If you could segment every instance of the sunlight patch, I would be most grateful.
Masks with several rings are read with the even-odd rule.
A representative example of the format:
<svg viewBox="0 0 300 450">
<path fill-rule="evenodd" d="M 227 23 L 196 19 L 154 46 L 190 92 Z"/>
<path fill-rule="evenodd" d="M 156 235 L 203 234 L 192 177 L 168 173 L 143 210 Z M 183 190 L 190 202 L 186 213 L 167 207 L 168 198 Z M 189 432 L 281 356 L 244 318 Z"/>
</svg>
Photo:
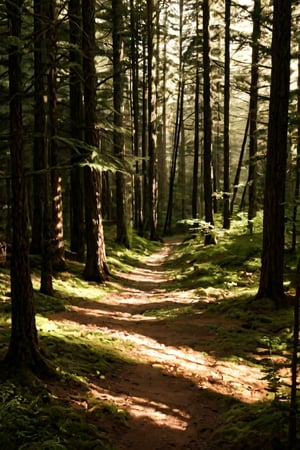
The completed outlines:
<svg viewBox="0 0 300 450">
<path fill-rule="evenodd" d="M 105 389 L 101 390 L 95 385 L 91 385 L 90 393 L 95 397 L 103 401 L 107 401 L 117 405 L 117 407 L 125 410 L 132 416 L 139 419 L 144 418 L 152 421 L 158 426 L 168 427 L 175 430 L 186 431 L 190 417 L 187 413 L 176 408 L 172 409 L 167 404 L 151 401 L 146 398 L 132 396 L 128 396 L 125 394 L 118 395 Z"/>
</svg>

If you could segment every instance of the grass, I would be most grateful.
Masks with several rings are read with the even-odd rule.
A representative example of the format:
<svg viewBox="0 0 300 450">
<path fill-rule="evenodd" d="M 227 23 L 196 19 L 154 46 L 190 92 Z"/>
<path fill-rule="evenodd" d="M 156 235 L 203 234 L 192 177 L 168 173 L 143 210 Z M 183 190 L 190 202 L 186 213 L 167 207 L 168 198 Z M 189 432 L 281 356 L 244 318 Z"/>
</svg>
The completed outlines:
<svg viewBox="0 0 300 450">
<path fill-rule="evenodd" d="M 216 227 L 218 245 L 204 246 L 202 233 L 190 235 L 177 247 L 166 266 L 175 279 L 165 289 L 187 291 L 193 290 L 198 301 L 188 305 L 182 304 L 167 306 L 144 312 L 175 326 L 180 334 L 179 321 L 188 315 L 203 318 L 204 331 L 216 338 L 209 341 L 196 336 L 195 328 L 195 349 L 218 358 L 233 361 L 240 361 L 262 368 L 269 383 L 271 401 L 249 405 L 229 399 L 222 399 L 226 406 L 222 426 L 214 430 L 214 448 L 253 450 L 257 448 L 285 448 L 287 425 L 289 388 L 281 376 L 281 370 L 289 365 L 292 336 L 293 311 L 291 307 L 275 310 L 272 301 L 253 302 L 259 279 L 261 239 L 261 216 L 254 223 L 255 234 L 249 236 L 245 218 L 241 216 L 233 222 L 230 232 Z M 60 380 L 58 384 L 49 383 L 29 389 L 7 380 L 0 385 L 0 443 L 5 450 L 26 449 L 85 449 L 114 450 L 109 438 L 111 423 L 115 428 L 114 433 L 120 433 L 126 426 L 128 414 L 108 401 L 101 401 L 88 390 L 89 383 L 94 380 L 104 379 L 131 362 L 127 356 L 128 345 L 106 334 L 71 323 L 57 322 L 49 319 L 50 315 L 70 309 L 71 305 L 83 304 L 87 301 L 97 303 L 115 287 L 86 282 L 82 278 L 83 265 L 75 261 L 68 261 L 68 270 L 54 277 L 55 298 L 39 294 L 39 262 L 35 260 L 33 275 L 38 331 L 43 352 L 55 366 Z M 113 271 L 129 272 L 142 263 L 144 257 L 159 249 L 160 245 L 132 235 L 132 249 L 121 249 L 113 240 L 113 235 L 108 234 L 107 241 L 108 262 Z M 9 271 L 4 267 L 0 272 L 0 357 L 4 356 L 8 346 L 10 320 Z M 289 287 L 296 265 L 295 256 L 287 253 L 285 283 Z"/>
</svg>

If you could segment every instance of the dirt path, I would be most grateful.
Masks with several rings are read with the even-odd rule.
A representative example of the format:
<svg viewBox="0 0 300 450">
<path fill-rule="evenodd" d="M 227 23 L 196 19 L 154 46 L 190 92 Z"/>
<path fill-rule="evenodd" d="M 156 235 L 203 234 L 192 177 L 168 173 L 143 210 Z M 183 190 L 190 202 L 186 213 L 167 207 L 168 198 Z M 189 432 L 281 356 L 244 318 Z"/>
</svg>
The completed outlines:
<svg viewBox="0 0 300 450">
<path fill-rule="evenodd" d="M 217 338 L 217 329 L 209 326 L 209 319 L 203 314 L 203 303 L 214 300 L 207 298 L 199 298 L 193 290 L 187 291 L 168 290 L 171 274 L 165 269 L 164 264 L 176 243 L 165 244 L 159 252 L 146 259 L 144 265 L 130 274 L 118 274 L 112 285 L 121 289 L 103 299 L 98 303 L 86 301 L 82 306 L 74 306 L 71 311 L 56 315 L 54 319 L 79 323 L 84 327 L 93 327 L 133 344 L 128 351 L 136 363 L 124 366 L 120 372 L 109 378 L 91 384 L 90 388 L 94 396 L 112 402 L 129 413 L 128 426 L 112 438 L 118 450 L 198 450 L 213 449 L 210 443 L 210 438 L 215 428 L 221 421 L 221 415 L 229 401 L 253 402 L 264 398 L 266 393 L 261 371 L 238 362 L 232 362 L 220 359 L 209 350 Z M 159 319 L 150 313 L 158 309 L 167 309 L 196 303 L 199 307 L 199 314 L 184 315 L 174 320 Z"/>
</svg>

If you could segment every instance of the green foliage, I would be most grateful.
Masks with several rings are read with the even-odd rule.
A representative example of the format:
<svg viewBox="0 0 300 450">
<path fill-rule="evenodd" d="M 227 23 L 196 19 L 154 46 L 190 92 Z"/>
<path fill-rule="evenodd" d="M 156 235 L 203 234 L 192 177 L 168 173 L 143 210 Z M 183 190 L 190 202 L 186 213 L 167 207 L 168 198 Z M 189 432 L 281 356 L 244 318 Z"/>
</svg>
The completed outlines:
<svg viewBox="0 0 300 450">
<path fill-rule="evenodd" d="M 275 404 L 271 402 L 260 402 L 254 405 L 250 405 L 238 403 L 232 407 L 223 415 L 224 423 L 215 433 L 213 442 L 214 448 L 222 448 L 222 450 L 248 450 L 265 449 L 263 450 L 284 449 L 288 448 L 283 444 L 286 441 L 288 409 L 286 405 L 282 404 Z"/>
<path fill-rule="evenodd" d="M 98 430 L 96 426 L 89 422 L 87 415 L 83 410 L 74 410 L 66 406 L 43 390 L 39 392 L 33 392 L 10 383 L 6 382 L 0 386 L 0 438 L 1 446 L 7 450 L 59 450 L 75 448 L 78 449 L 87 449 L 108 450 L 112 448 L 109 444 L 107 438 L 104 433 Z"/>
<path fill-rule="evenodd" d="M 151 241 L 145 238 L 139 236 L 132 232 L 131 241 L 131 248 L 127 249 L 121 246 L 114 241 L 115 232 L 114 234 L 115 227 L 110 226 L 109 229 L 105 228 L 106 241 L 110 250 L 107 257 L 109 265 L 112 269 L 119 270 L 126 273 L 132 271 L 132 267 L 137 267 L 141 265 L 144 258 L 149 255 L 158 250 L 162 245 L 160 242 Z"/>
<path fill-rule="evenodd" d="M 191 296 L 192 301 L 187 303 L 159 303 L 156 308 L 144 311 L 145 316 L 154 316 L 176 331 L 177 337 L 182 333 L 191 333 L 196 336 L 191 348 L 220 360 L 226 360 L 258 367 L 262 370 L 262 378 L 267 381 L 271 401 L 249 405 L 240 403 L 222 395 L 222 408 L 227 409 L 222 426 L 215 429 L 213 447 L 231 450 L 265 448 L 284 448 L 287 433 L 289 388 L 282 376 L 281 369 L 287 370 L 290 362 L 292 308 L 274 309 L 274 303 L 269 299 L 259 302 L 254 301 L 259 276 L 261 233 L 259 222 L 255 223 L 253 236 L 249 234 L 246 222 L 243 217 L 232 223 L 232 229 L 227 232 L 216 226 L 214 231 L 218 239 L 217 245 L 204 246 L 201 233 L 190 235 L 173 251 L 166 266 L 173 277 L 163 288 L 172 292 L 177 289 Z M 103 298 L 112 290 L 119 289 L 114 284 L 100 285 L 82 280 L 83 264 L 73 261 L 67 261 L 68 270 L 54 276 L 55 298 L 44 296 L 38 292 L 39 280 L 38 275 L 39 261 L 35 262 L 33 277 L 38 330 L 42 351 L 56 368 L 58 379 L 57 386 L 30 390 L 8 382 L 0 384 L 0 442 L 4 449 L 111 449 L 105 431 L 112 420 L 119 433 L 127 423 L 128 413 L 107 401 L 101 401 L 88 390 L 91 381 L 98 382 L 130 362 L 126 353 L 129 345 L 94 328 L 75 323 L 53 320 L 52 314 L 69 310 L 74 306 L 82 308 L 82 318 L 93 318 L 93 310 L 101 310 Z M 106 233 L 107 252 L 110 266 L 113 271 L 130 272 L 143 263 L 143 258 L 159 248 L 162 244 L 150 242 L 133 234 L 131 250 L 125 249 L 114 242 L 114 227 L 109 226 Z M 9 294 L 9 272 L 3 268 L 0 275 L 0 354 L 4 355 L 9 338 L 10 299 Z M 286 285 L 295 267 L 294 255 L 286 254 Z M 194 320 L 189 325 L 189 330 L 185 329 L 184 316 L 192 316 Z M 72 399 L 64 397 L 62 391 L 73 393 Z M 218 395 L 210 391 L 211 396 Z"/>
</svg>

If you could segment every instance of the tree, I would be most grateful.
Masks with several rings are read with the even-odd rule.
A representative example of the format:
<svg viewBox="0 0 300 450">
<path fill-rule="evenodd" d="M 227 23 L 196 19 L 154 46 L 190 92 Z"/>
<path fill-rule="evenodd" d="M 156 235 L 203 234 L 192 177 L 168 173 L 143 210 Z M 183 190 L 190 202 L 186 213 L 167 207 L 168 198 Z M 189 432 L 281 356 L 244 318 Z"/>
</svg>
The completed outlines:
<svg viewBox="0 0 300 450">
<path fill-rule="evenodd" d="M 252 233 L 252 221 L 256 214 L 256 168 L 257 164 L 256 160 L 257 154 L 257 118 L 258 100 L 259 62 L 259 41 L 261 32 L 260 28 L 261 16 L 261 0 L 255 0 L 252 17 L 253 17 L 252 48 L 251 80 L 250 89 L 249 121 L 250 134 L 249 139 L 249 172 L 248 176 L 249 196 L 248 217 L 249 229 Z"/>
<path fill-rule="evenodd" d="M 148 147 L 149 163 L 148 168 L 149 190 L 149 221 L 150 237 L 153 241 L 157 239 L 157 158 L 157 130 L 156 126 L 157 106 L 155 71 L 156 60 L 154 51 L 155 47 L 155 31 L 154 24 L 156 24 L 157 15 L 158 13 L 157 0 L 147 0 L 147 45 L 148 49 L 147 62 L 147 71 L 148 81 L 147 85 L 148 97 L 147 107 L 148 129 Z"/>
<path fill-rule="evenodd" d="M 101 173 L 98 166 L 90 164 L 86 164 L 84 168 L 85 219 L 86 248 L 87 248 L 84 278 L 88 280 L 102 282 L 106 279 L 109 272 L 106 261 L 105 244 L 102 220 L 101 201 Z M 98 152 L 99 148 L 99 142 L 98 133 L 96 127 L 97 122 L 96 111 L 97 98 L 96 89 L 95 48 L 95 0 L 85 0 L 82 5 L 83 31 L 83 69 L 84 91 L 85 129 L 85 142 L 94 151 Z"/>
<path fill-rule="evenodd" d="M 230 111 L 230 26 L 231 4 L 231 0 L 225 0 L 225 56 L 224 79 L 224 173 L 223 196 L 223 226 L 226 230 L 230 228 L 230 197 L 229 193 L 230 187 L 230 154 L 229 133 Z"/>
<path fill-rule="evenodd" d="M 178 153 L 180 148 L 180 142 L 182 134 L 183 122 L 183 112 L 184 90 L 184 76 L 183 53 L 183 38 L 182 34 L 183 20 L 183 1 L 180 0 L 179 5 L 179 35 L 178 39 L 179 43 L 179 59 L 178 76 L 179 74 L 178 88 L 175 125 L 174 134 L 174 139 L 170 172 L 169 183 L 169 192 L 166 217 L 164 229 L 164 234 L 167 234 L 171 233 L 173 206 L 174 189 L 177 166 Z"/>
<path fill-rule="evenodd" d="M 141 164 L 139 160 L 141 155 L 140 148 L 140 130 L 141 128 L 139 123 L 140 119 L 139 88 L 139 46 L 138 7 L 134 0 L 130 0 L 130 55 L 132 86 L 131 92 L 132 98 L 132 109 L 133 121 L 132 125 L 133 141 L 133 153 L 136 158 L 135 166 L 134 185 L 134 226 L 139 235 L 143 236 L 143 229 L 144 223 L 142 203 L 142 183 Z"/>
<path fill-rule="evenodd" d="M 273 13 L 273 21 L 272 44 L 271 52 L 272 56 L 271 88 L 270 97 L 266 173 L 264 203 L 262 260 L 259 289 L 256 297 L 260 299 L 266 297 L 270 297 L 278 303 L 285 298 L 283 286 L 284 242 L 285 218 L 285 191 L 287 147 L 288 113 L 289 97 L 290 69 L 291 12 L 291 0 L 274 0 Z"/>
<path fill-rule="evenodd" d="M 45 17 L 43 0 L 35 0 L 34 3 L 34 130 L 33 153 L 33 169 L 36 172 L 33 177 L 33 203 L 32 226 L 31 252 L 35 254 L 40 254 L 42 250 L 43 230 L 43 219 L 42 215 L 44 202 L 42 197 L 43 191 L 41 188 L 44 182 L 44 175 L 39 172 L 45 168 L 44 159 L 46 143 L 46 115 L 44 98 L 45 88 L 45 77 L 46 73 L 45 54 L 44 48 L 45 44 L 45 33 L 46 27 L 44 19 Z"/>
<path fill-rule="evenodd" d="M 196 8 L 196 35 L 197 39 L 196 44 L 196 58 L 195 93 L 195 113 L 194 136 L 194 153 L 193 170 L 192 193 L 192 217 L 197 219 L 198 211 L 198 205 L 199 201 L 198 196 L 199 163 L 200 147 L 199 129 L 200 115 L 200 68 L 199 59 L 200 55 L 199 46 L 199 1 L 197 0 L 195 8 Z"/>
<path fill-rule="evenodd" d="M 53 295 L 52 272 L 52 266 L 53 246 L 52 242 L 53 234 L 52 211 L 50 201 L 50 184 L 49 161 L 48 147 L 46 102 L 45 101 L 46 84 L 45 79 L 47 71 L 46 56 L 46 40 L 45 38 L 46 28 L 45 16 L 46 18 L 45 3 L 43 0 L 35 0 L 34 3 L 34 132 L 33 155 L 33 166 L 35 173 L 33 177 L 33 209 L 32 232 L 31 251 L 38 254 L 42 254 L 42 265 L 40 287 L 41 292 L 48 295 Z"/>
<path fill-rule="evenodd" d="M 209 29 L 210 15 L 209 0 L 204 0 L 202 5 L 203 11 L 203 92 L 203 104 L 204 102 L 203 113 L 204 141 L 203 146 L 203 175 L 204 197 L 205 221 L 212 227 L 214 223 L 212 201 L 211 166 L 211 157 L 212 135 L 212 124 L 211 101 L 211 88 L 210 75 L 211 71 L 210 56 L 210 50 Z M 214 243 L 211 233 L 207 233 L 205 239 L 206 244 Z"/>
<path fill-rule="evenodd" d="M 69 56 L 70 66 L 69 72 L 70 84 L 70 129 L 71 137 L 77 141 L 71 155 L 71 175 L 70 179 L 71 183 L 70 194 L 70 244 L 71 250 L 77 254 L 80 260 L 83 260 L 85 248 L 84 233 L 84 213 L 83 182 L 82 169 L 79 163 L 82 158 L 82 152 L 80 145 L 83 140 L 83 104 L 82 99 L 83 95 L 82 88 L 82 17 L 81 0 L 70 0 L 68 3 L 70 40 L 71 43 Z"/>
<path fill-rule="evenodd" d="M 12 183 L 12 219 L 13 232 L 11 256 L 11 298 L 12 306 L 10 343 L 5 361 L 11 370 L 24 372 L 28 370 L 38 374 L 42 373 L 48 368 L 40 353 L 35 318 L 35 312 L 33 298 L 33 290 L 29 266 L 29 244 L 26 203 L 25 198 L 24 144 L 23 133 L 22 98 L 22 60 L 20 40 L 21 36 L 21 20 L 23 12 L 23 0 L 11 1 L 7 0 L 6 4 L 9 28 L 9 46 L 8 50 L 9 58 L 10 132 L 10 152 Z"/>
<path fill-rule="evenodd" d="M 124 51 L 123 32 L 123 25 L 124 9 L 122 0 L 112 0 L 113 35 L 113 95 L 114 125 L 113 137 L 114 145 L 114 152 L 121 161 L 125 158 L 125 144 L 123 127 L 124 93 L 124 69 L 122 60 Z M 126 205 L 127 200 L 126 195 L 126 177 L 123 172 L 117 171 L 116 176 L 116 188 L 117 232 L 116 241 L 129 249 L 130 245 L 128 231 L 128 217 Z"/>
<path fill-rule="evenodd" d="M 57 20 L 57 9 L 56 0 L 50 0 L 48 6 L 48 15 L 49 20 L 47 30 L 47 38 L 48 46 L 47 50 L 48 64 L 48 109 L 49 131 L 49 163 L 51 171 L 50 175 L 52 204 L 53 240 L 53 267 L 57 270 L 64 270 L 66 266 L 64 254 L 65 255 L 63 219 L 62 186 L 62 177 L 58 169 L 58 119 L 57 78 L 57 38 L 56 34 Z"/>
</svg>

